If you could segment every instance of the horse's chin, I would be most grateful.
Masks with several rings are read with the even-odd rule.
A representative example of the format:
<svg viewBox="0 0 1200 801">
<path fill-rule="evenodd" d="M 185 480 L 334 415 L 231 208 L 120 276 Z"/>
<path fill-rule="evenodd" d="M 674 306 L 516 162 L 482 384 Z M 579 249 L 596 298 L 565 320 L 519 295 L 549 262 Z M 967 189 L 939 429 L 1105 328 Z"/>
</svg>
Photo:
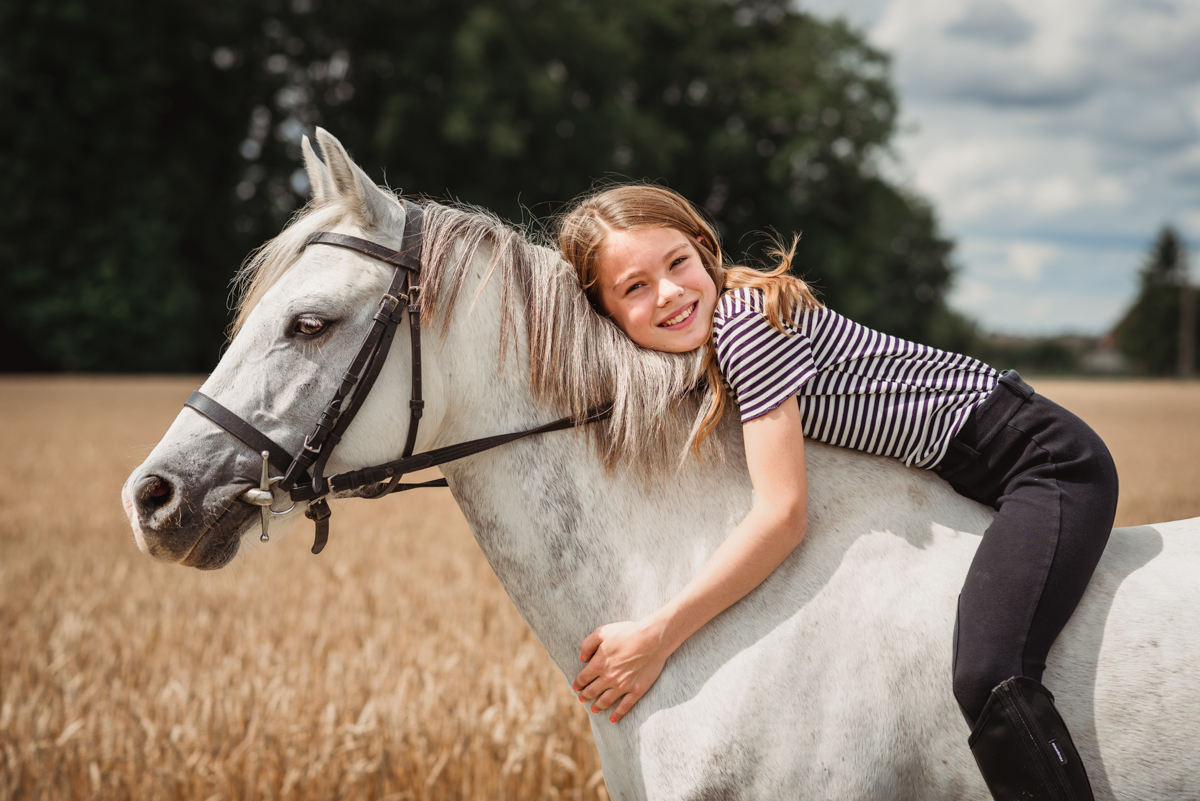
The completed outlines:
<svg viewBox="0 0 1200 801">
<path fill-rule="evenodd" d="M 178 563 L 201 570 L 215 570 L 223 567 L 233 560 L 239 549 L 242 536 L 252 527 L 259 517 L 259 511 L 257 507 L 242 503 L 235 502 L 221 514 L 207 530 L 202 534 L 186 557 Z"/>
</svg>

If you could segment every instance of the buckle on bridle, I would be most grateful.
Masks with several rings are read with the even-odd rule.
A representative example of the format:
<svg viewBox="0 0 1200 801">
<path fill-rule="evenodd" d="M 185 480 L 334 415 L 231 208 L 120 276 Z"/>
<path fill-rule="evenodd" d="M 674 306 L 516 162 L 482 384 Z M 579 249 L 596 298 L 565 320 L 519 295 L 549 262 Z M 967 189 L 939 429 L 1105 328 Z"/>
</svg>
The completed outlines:
<svg viewBox="0 0 1200 801">
<path fill-rule="evenodd" d="M 398 295 L 394 295 L 390 294 L 384 294 L 380 301 L 379 310 L 374 317 L 376 320 L 393 324 L 398 324 L 401 318 L 397 315 L 409 302 L 409 296 L 402 293 Z"/>
<path fill-rule="evenodd" d="M 303 443 L 303 449 L 317 456 L 321 452 L 324 442 L 314 448 L 311 445 L 311 439 L 315 431 L 305 436 Z"/>
</svg>

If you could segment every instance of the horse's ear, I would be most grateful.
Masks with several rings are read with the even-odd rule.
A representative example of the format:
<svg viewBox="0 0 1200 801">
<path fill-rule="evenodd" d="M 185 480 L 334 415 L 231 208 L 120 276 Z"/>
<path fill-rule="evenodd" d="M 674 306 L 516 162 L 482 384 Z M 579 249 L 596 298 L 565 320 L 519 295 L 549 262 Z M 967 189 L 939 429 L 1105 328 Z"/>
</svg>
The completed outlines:
<svg viewBox="0 0 1200 801">
<path fill-rule="evenodd" d="M 332 198 L 334 194 L 332 178 L 328 168 L 316 154 L 307 136 L 303 136 L 302 144 L 303 161 L 312 191 L 314 201 L 318 204 L 326 202 Z"/>
<path fill-rule="evenodd" d="M 338 140 L 322 128 L 316 128 L 316 137 L 328 168 L 332 192 L 357 205 L 367 227 L 387 227 L 391 223 L 403 220 L 403 214 L 394 196 L 379 188 L 351 158 Z"/>
</svg>

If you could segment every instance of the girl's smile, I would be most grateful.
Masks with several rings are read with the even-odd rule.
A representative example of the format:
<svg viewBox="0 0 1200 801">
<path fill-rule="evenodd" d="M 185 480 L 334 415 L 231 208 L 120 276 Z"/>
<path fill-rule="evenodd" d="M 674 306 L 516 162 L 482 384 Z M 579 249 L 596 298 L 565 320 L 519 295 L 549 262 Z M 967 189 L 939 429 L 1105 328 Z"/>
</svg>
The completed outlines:
<svg viewBox="0 0 1200 801">
<path fill-rule="evenodd" d="M 599 255 L 597 283 L 601 307 L 634 342 L 645 348 L 667 352 L 682 353 L 701 347 L 708 339 L 717 296 L 715 284 L 702 261 L 695 242 L 679 230 L 667 227 L 609 231 Z"/>
<path fill-rule="evenodd" d="M 686 320 L 692 319 L 692 315 L 699 303 L 694 302 L 677 315 L 658 325 L 661 327 L 669 327 L 674 329 Z"/>
</svg>

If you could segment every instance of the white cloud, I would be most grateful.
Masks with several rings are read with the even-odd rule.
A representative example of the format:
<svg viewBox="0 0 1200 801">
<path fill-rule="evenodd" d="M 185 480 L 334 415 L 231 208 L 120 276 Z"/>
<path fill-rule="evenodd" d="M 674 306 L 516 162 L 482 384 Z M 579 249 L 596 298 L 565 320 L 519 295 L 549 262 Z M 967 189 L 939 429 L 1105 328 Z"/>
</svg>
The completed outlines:
<svg viewBox="0 0 1200 801">
<path fill-rule="evenodd" d="M 959 242 L 960 283 L 951 300 L 991 329 L 1016 332 L 1075 330 L 1096 333 L 1109 329 L 1131 298 L 1137 266 L 1161 225 L 1174 222 L 1200 256 L 1200 3 L 1195 0 L 1073 0 L 1069 3 L 1046 3 L 1041 0 L 809 0 L 800 4 L 823 14 L 842 14 L 868 31 L 871 42 L 894 55 L 894 77 L 900 94 L 904 124 L 897 145 L 902 160 L 893 173 L 932 200 L 947 232 Z"/>
<path fill-rule="evenodd" d="M 1035 280 L 1041 277 L 1044 266 L 1058 254 L 1058 248 L 1041 243 L 1016 241 L 1007 245 L 1007 256 L 1009 265 L 1013 273 L 1022 278 L 1029 280 Z"/>
<path fill-rule="evenodd" d="M 979 309 L 992 307 L 997 292 L 990 284 L 968 278 L 957 282 L 950 297 L 950 301 L 954 307 L 973 314 Z"/>
<path fill-rule="evenodd" d="M 1129 243 L 1008 239 L 1004 237 L 967 237 L 960 240 L 959 259 L 966 266 L 950 297 L 952 305 L 983 322 L 989 330 L 1005 333 L 1055 333 L 1105 330 L 1121 316 L 1136 287 L 1136 269 L 1150 240 Z"/>
<path fill-rule="evenodd" d="M 1030 21 L 1009 3 L 999 0 L 974 0 L 967 7 L 962 17 L 945 30 L 951 35 L 1006 47 L 1024 44 L 1031 38 L 1034 28 Z"/>
<path fill-rule="evenodd" d="M 1182 228 L 1194 232 L 1200 232 L 1200 208 L 1186 211 L 1180 217 L 1179 222 Z M 1193 252 L 1192 257 L 1193 263 L 1200 257 L 1200 253 Z M 1193 276 L 1196 275 L 1196 271 L 1193 267 Z"/>
</svg>

